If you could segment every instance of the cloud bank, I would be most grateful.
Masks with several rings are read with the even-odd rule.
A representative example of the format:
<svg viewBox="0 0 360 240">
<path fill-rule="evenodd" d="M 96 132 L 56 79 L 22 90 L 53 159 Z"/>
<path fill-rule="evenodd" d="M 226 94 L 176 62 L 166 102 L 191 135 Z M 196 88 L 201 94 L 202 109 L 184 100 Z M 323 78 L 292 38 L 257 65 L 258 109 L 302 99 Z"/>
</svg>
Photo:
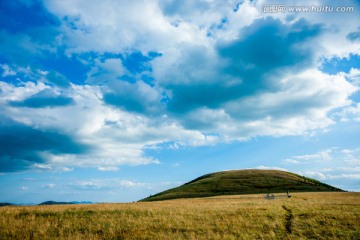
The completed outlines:
<svg viewBox="0 0 360 240">
<path fill-rule="evenodd" d="M 271 136 L 308 135 L 327 128 L 339 120 L 336 116 L 347 115 L 342 118 L 358 118 L 358 103 L 350 98 L 359 88 L 356 78 L 359 68 L 347 73 L 342 72 L 330 73 L 323 70 L 323 61 L 358 55 L 360 51 L 359 26 L 355 21 L 345 24 L 352 17 L 358 17 L 358 12 L 345 15 L 334 15 L 331 19 L 323 14 L 281 14 L 267 15 L 261 12 L 262 1 L 199 1 L 195 3 L 191 1 L 146 1 L 26 1 L 2 2 L 1 19 L 10 18 L 12 23 L 1 26 L 0 116 L 0 172 L 7 172 L 47 166 L 51 169 L 78 167 L 92 167 L 102 170 L 115 170 L 122 164 L 135 165 L 160 162 L 146 155 L 144 149 L 149 148 L 178 146 L 193 147 L 232 141 L 243 141 L 259 136 Z"/>
</svg>

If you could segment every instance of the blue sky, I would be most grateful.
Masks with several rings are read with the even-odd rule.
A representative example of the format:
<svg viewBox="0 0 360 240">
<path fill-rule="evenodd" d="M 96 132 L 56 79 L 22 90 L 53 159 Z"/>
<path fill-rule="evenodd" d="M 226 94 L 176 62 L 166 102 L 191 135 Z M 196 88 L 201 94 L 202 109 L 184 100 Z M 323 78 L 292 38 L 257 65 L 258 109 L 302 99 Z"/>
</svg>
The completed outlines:
<svg viewBox="0 0 360 240">
<path fill-rule="evenodd" d="M 15 0 L 0 2 L 0 202 L 25 203 L 38 203 L 49 200 L 65 201 L 123 202 L 135 201 L 166 189 L 177 186 L 209 172 L 249 168 L 286 170 L 317 179 L 349 191 L 360 191 L 360 43 L 359 4 L 355 1 L 281 1 L 285 6 L 310 5 L 338 5 L 354 7 L 352 12 L 297 12 L 263 13 L 262 9 L 269 1 L 201 0 L 105 1 Z"/>
</svg>

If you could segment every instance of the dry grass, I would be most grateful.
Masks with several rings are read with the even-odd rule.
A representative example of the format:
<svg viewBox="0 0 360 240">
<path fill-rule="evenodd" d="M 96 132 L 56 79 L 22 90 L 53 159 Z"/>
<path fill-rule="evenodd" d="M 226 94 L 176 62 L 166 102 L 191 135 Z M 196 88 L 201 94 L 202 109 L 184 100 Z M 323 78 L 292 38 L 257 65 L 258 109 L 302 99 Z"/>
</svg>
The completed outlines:
<svg viewBox="0 0 360 240">
<path fill-rule="evenodd" d="M 214 198 L 172 200 L 160 202 L 149 202 L 118 204 L 75 205 L 16 207 L 0 207 L 0 239 L 142 239 L 360 239 L 360 193 L 295 193 L 291 199 L 267 200 L 260 198 L 264 195 L 212 197 Z"/>
</svg>

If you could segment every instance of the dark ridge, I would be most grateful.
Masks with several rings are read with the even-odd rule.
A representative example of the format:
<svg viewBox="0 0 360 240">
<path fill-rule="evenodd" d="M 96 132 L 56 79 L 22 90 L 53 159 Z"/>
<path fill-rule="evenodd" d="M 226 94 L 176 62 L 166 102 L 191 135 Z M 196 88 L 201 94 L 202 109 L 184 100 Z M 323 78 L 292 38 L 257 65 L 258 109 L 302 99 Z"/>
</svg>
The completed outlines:
<svg viewBox="0 0 360 240">
<path fill-rule="evenodd" d="M 93 202 L 89 201 L 80 201 L 64 202 L 49 201 L 45 201 L 47 202 L 44 202 L 37 205 L 62 205 L 77 204 L 93 204 Z"/>
<path fill-rule="evenodd" d="M 61 202 L 51 201 L 47 201 L 39 204 L 40 205 L 64 205 L 73 204 L 75 203 L 69 202 Z"/>
<path fill-rule="evenodd" d="M 0 207 L 9 206 L 14 206 L 14 204 L 8 203 L 0 203 Z"/>
</svg>

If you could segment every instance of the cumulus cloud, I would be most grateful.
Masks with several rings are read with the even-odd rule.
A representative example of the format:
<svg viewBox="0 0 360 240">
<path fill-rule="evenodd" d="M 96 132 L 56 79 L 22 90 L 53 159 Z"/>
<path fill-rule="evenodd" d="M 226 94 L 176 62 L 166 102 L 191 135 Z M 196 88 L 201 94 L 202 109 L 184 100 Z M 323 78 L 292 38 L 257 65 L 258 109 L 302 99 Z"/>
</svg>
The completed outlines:
<svg viewBox="0 0 360 240">
<path fill-rule="evenodd" d="M 360 87 L 360 69 L 355 68 L 351 68 L 350 72 L 347 74 L 346 75 L 346 76 L 349 80 L 350 82 L 359 87 Z"/>
<path fill-rule="evenodd" d="M 45 89 L 37 93 L 22 101 L 15 101 L 8 103 L 11 105 L 17 107 L 21 107 L 40 108 L 49 107 L 64 106 L 69 105 L 73 103 L 73 101 L 71 98 L 64 96 L 55 94 L 54 92 L 49 89 Z"/>
<path fill-rule="evenodd" d="M 16 74 L 16 72 L 12 69 L 8 66 L 10 65 L 5 64 L 1 64 L 0 67 L 2 68 L 2 72 L 3 71 L 1 76 L 4 77 L 11 76 L 15 76 Z"/>
<path fill-rule="evenodd" d="M 345 122 L 352 120 L 355 121 L 359 122 L 360 120 L 360 103 L 355 103 L 350 106 L 345 108 L 341 111 L 334 114 L 334 117 L 336 117 L 340 119 L 340 121 Z"/>
<path fill-rule="evenodd" d="M 322 24 L 312 24 L 302 19 L 286 25 L 279 20 L 270 17 L 258 20 L 243 29 L 239 37 L 230 41 L 220 42 L 212 48 L 194 45 L 185 45 L 180 53 L 175 56 L 169 55 L 154 61 L 154 76 L 169 97 L 167 105 L 168 115 L 176 117 L 185 127 L 199 129 L 210 132 L 216 131 L 227 134 L 234 133 L 234 138 L 249 137 L 259 135 L 293 135 L 302 134 L 309 130 L 327 127 L 333 122 L 326 114 L 331 110 L 351 104 L 346 98 L 356 91 L 356 87 L 348 83 L 344 77 L 340 75 L 334 76 L 328 75 L 316 70 L 316 60 L 317 54 L 314 42 L 323 30 Z M 195 116 L 208 116 L 201 119 Z M 263 44 L 263 39 L 269 40 Z"/>
<path fill-rule="evenodd" d="M 342 149 L 335 147 L 334 148 L 330 148 L 320 151 L 316 153 L 293 156 L 289 158 L 284 160 L 285 163 L 306 164 L 312 164 L 316 163 L 336 161 L 338 163 L 342 163 L 347 165 L 352 164 L 353 166 L 352 168 L 348 167 L 337 167 L 337 169 L 342 170 L 348 170 L 353 169 L 355 172 L 358 168 L 357 167 L 360 163 L 360 149 Z"/>
<path fill-rule="evenodd" d="M 353 191 L 359 191 L 360 169 L 359 153 L 360 153 L 359 149 L 351 149 L 353 150 L 345 149 L 333 149 L 332 154 L 334 159 L 331 159 L 332 163 L 327 162 L 327 165 L 321 167 L 313 165 L 313 167 L 309 167 L 308 170 L 297 172 L 301 175 L 308 176 L 338 187 L 342 189 L 345 189 Z"/>
<path fill-rule="evenodd" d="M 324 16 L 275 14 L 271 16 L 261 14 L 261 1 L 226 1 L 185 1 L 180 4 L 173 0 L 159 1 L 45 1 L 28 5 L 15 2 L 28 12 L 29 8 L 40 10 L 24 17 L 35 20 L 26 25 L 19 16 L 16 20 L 17 24 L 0 31 L 1 54 L 5 60 L 1 59 L 0 100 L 1 126 L 0 141 L 8 147 L 1 150 L 1 162 L 0 171 L 13 171 L 31 168 L 40 170 L 71 169 L 75 167 L 93 167 L 101 171 L 116 171 L 121 164 L 137 165 L 160 162 L 144 153 L 145 148 L 167 147 L 172 148 L 207 145 L 238 140 L 247 140 L 259 136 L 278 136 L 311 134 L 336 123 L 334 112 L 346 111 L 357 116 L 357 106 L 348 98 L 358 90 L 357 73 L 355 69 L 348 73 L 327 74 L 320 70 L 324 59 L 347 56 L 351 53 L 357 54 L 359 43 L 356 39 L 359 24 L 340 24 L 351 16 L 335 17 L 329 21 Z M 287 162 L 306 161 L 305 156 L 295 156 Z M 97 188 L 96 183 L 82 183 L 83 188 Z M 316 158 L 308 154 L 308 160 Z M 11 4 L 6 7 L 11 10 Z"/>
<path fill-rule="evenodd" d="M 120 59 L 118 58 L 107 58 L 109 59 L 101 60 L 97 59 L 94 61 L 94 65 L 91 69 L 87 74 L 87 83 L 92 84 L 107 83 L 105 82 L 111 81 L 115 79 L 117 79 L 122 76 L 126 73 L 126 71 Z"/>
<path fill-rule="evenodd" d="M 44 1 L 48 10 L 63 20 L 62 25 L 62 31 L 66 34 L 61 40 L 68 46 L 67 53 L 81 53 L 93 51 L 100 52 L 121 52 L 127 48 L 138 49 L 144 52 L 157 50 L 156 45 L 159 48 L 173 44 L 173 40 L 180 41 L 192 40 L 195 36 L 187 32 L 187 26 L 177 28 L 171 25 L 163 15 L 157 1 L 104 1 L 93 1 L 90 3 L 87 1 L 80 0 L 71 2 L 57 1 Z"/>
<path fill-rule="evenodd" d="M 320 151 L 316 153 L 306 154 L 298 156 L 294 156 L 283 161 L 291 168 L 291 165 L 296 166 L 294 170 L 296 173 L 322 181 L 334 186 L 344 189 L 356 191 L 359 191 L 358 184 L 360 177 L 360 151 L 358 148 L 352 149 L 344 149 L 335 147 Z M 301 164 L 307 164 L 305 165 L 299 165 Z"/>
<path fill-rule="evenodd" d="M 135 114 L 104 104 L 101 91 L 98 87 L 83 86 L 75 86 L 67 92 L 74 102 L 70 105 L 60 106 L 49 108 L 25 108 L 6 104 L 13 99 L 24 99 L 42 92 L 45 86 L 41 84 L 29 84 L 29 88 L 12 86 L 4 83 L 2 90 L 4 92 L 2 110 L 5 116 L 12 118 L 2 122 L 3 133 L 1 140 L 11 147 L 2 151 L 3 172 L 10 168 L 9 163 L 18 164 L 24 168 L 32 164 L 44 164 L 32 166 L 36 169 L 48 170 L 63 167 L 71 168 L 71 166 L 87 166 L 96 167 L 100 170 L 116 169 L 116 166 L 123 164 L 137 165 L 139 164 L 158 163 L 158 160 L 144 155 L 143 147 L 176 140 L 188 141 L 194 144 L 206 143 L 206 139 L 201 132 L 187 130 L 172 120 L 165 117 L 158 119 Z M 17 138 L 18 134 L 22 135 L 21 141 Z M 21 158 L 30 163 L 25 165 Z M 15 144 L 12 140 L 17 142 L 23 144 Z M 13 161 L 10 159 L 18 159 Z"/>
<path fill-rule="evenodd" d="M 42 163 L 47 160 L 41 157 L 41 152 L 46 151 L 53 154 L 61 154 L 65 153 L 78 154 L 86 151 L 87 148 L 85 144 L 80 144 L 73 140 L 71 137 L 64 134 L 49 130 L 50 131 L 39 130 L 35 128 L 14 122 L 0 119 L 0 142 L 1 146 L 0 167 L 1 172 L 22 170 L 35 163 Z M 45 167 L 47 165 L 41 165 Z"/>
<path fill-rule="evenodd" d="M 101 166 L 97 168 L 99 171 L 113 171 L 115 172 L 119 170 L 119 168 L 114 166 Z"/>
<path fill-rule="evenodd" d="M 314 178 L 320 180 L 329 180 L 338 179 L 347 180 L 345 179 L 352 180 L 359 180 L 360 178 L 360 174 L 357 173 L 353 174 L 342 174 L 324 173 L 320 171 L 306 171 L 302 173 L 300 173 L 300 174 Z"/>
<path fill-rule="evenodd" d="M 132 189 L 150 189 L 167 186 L 176 185 L 181 184 L 177 182 L 161 182 L 157 183 L 141 182 L 129 180 L 114 178 L 108 179 L 93 179 L 85 181 L 74 181 L 76 182 L 69 184 L 74 188 L 80 190 L 101 190 L 108 189 L 106 190 Z"/>
<path fill-rule="evenodd" d="M 332 155 L 333 149 L 328 149 L 324 150 L 314 154 L 308 154 L 304 155 L 294 156 L 285 160 L 283 161 L 287 163 L 304 164 L 312 164 L 315 162 L 319 162 L 332 160 L 333 159 Z"/>
<path fill-rule="evenodd" d="M 127 82 L 121 81 L 116 82 L 108 83 L 108 88 L 104 90 L 104 99 L 105 103 L 116 106 L 125 110 L 129 112 L 133 112 L 146 114 L 161 113 L 161 104 L 162 94 L 156 89 L 150 86 L 142 81 L 138 81 L 132 84 Z"/>
</svg>

